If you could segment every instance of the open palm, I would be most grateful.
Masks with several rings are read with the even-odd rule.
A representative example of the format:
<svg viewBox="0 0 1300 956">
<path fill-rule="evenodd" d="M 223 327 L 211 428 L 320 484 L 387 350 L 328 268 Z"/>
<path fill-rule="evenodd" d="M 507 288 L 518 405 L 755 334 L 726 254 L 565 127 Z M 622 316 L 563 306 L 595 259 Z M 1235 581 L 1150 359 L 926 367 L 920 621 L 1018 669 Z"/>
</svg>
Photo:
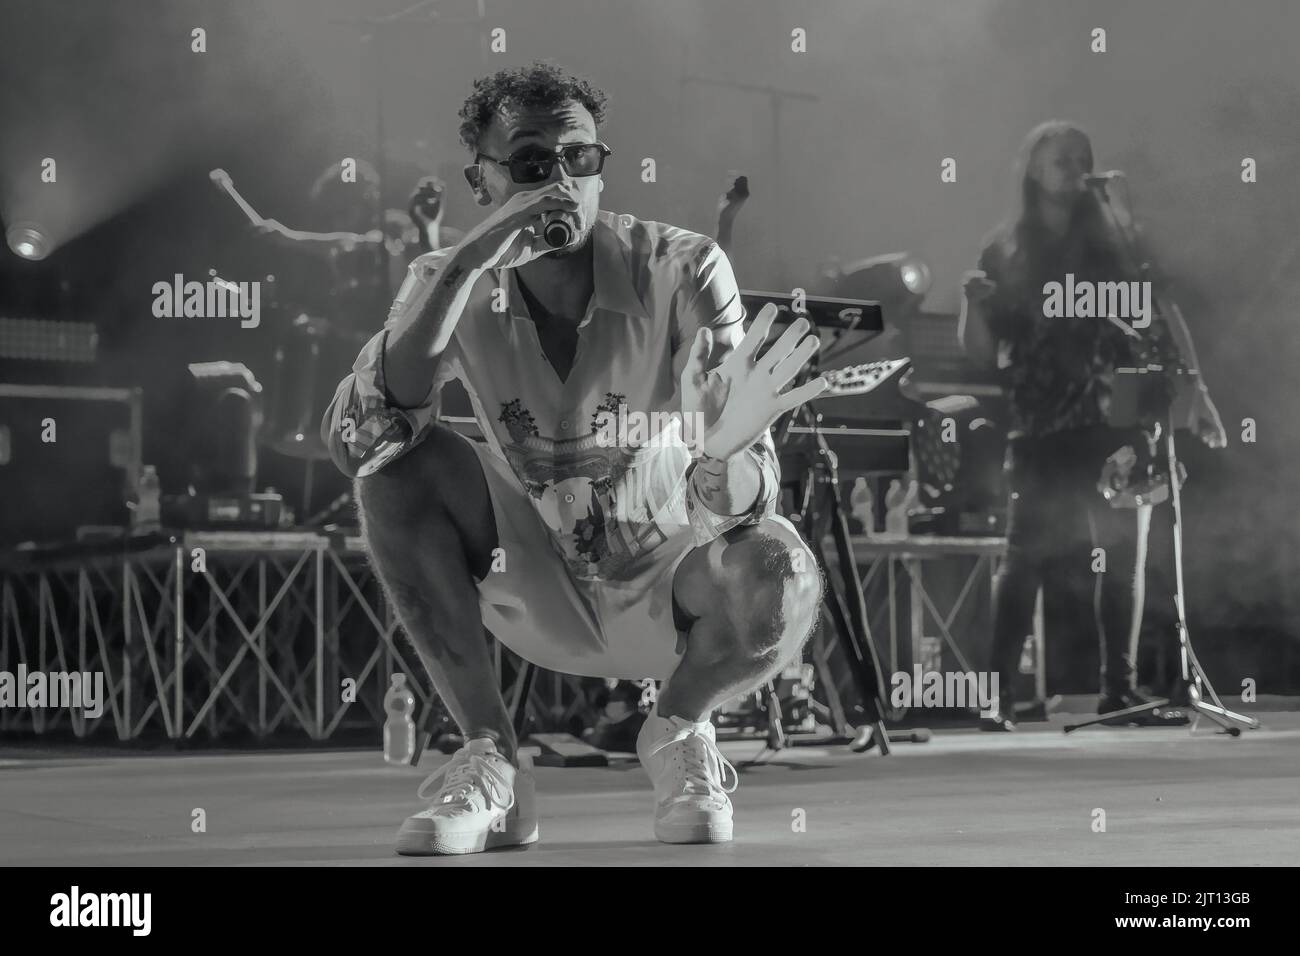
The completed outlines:
<svg viewBox="0 0 1300 956">
<path fill-rule="evenodd" d="M 687 425 L 686 440 L 695 448 L 713 458 L 728 459 L 757 442 L 778 417 L 822 393 L 829 384 L 820 376 L 790 391 L 781 392 L 804 367 L 820 344 L 816 335 L 806 335 L 811 327 L 806 318 L 798 317 L 761 358 L 758 354 L 779 311 L 771 302 L 759 312 L 741 342 L 713 370 L 707 367 L 713 343 L 712 332 L 706 328 L 699 330 L 680 378 L 682 409 Z"/>
</svg>

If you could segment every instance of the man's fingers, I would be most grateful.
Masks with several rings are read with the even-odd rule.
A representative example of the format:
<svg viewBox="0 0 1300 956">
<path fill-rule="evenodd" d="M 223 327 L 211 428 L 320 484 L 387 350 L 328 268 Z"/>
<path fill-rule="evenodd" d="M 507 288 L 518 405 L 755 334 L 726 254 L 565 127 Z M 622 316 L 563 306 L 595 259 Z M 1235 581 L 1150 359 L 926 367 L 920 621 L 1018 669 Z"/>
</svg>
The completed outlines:
<svg viewBox="0 0 1300 956">
<path fill-rule="evenodd" d="M 712 331 L 706 327 L 702 327 L 698 331 L 690 349 L 686 363 L 683 369 L 682 377 L 694 383 L 707 374 L 708 362 L 712 348 Z"/>
<path fill-rule="evenodd" d="M 554 184 L 550 187 L 518 194 L 511 200 L 518 199 L 517 205 L 507 218 L 511 221 L 524 221 L 551 211 L 575 212 L 580 208 L 580 204 L 571 192 L 559 190 L 563 184 Z"/>
<path fill-rule="evenodd" d="M 789 354 L 773 368 L 771 375 L 777 388 L 783 387 L 794 378 L 818 349 L 821 343 L 816 336 L 809 335 L 802 340 Z"/>
<path fill-rule="evenodd" d="M 531 194 L 535 197 L 535 202 L 540 204 L 558 202 L 577 206 L 579 201 L 576 192 L 570 188 L 565 188 L 564 184 L 557 184 L 552 188 L 538 190 Z"/>
<path fill-rule="evenodd" d="M 800 316 L 791 324 L 764 355 L 763 360 L 769 370 L 773 370 L 791 355 L 800 344 L 806 333 L 811 326 L 807 319 Z"/>
<path fill-rule="evenodd" d="M 580 204 L 580 195 L 578 187 L 571 181 L 558 181 L 537 189 L 524 193 L 537 203 L 543 205 L 551 204 L 556 202 L 575 207 Z"/>
<path fill-rule="evenodd" d="M 823 375 L 818 377 L 799 387 L 779 395 L 779 415 L 789 411 L 810 400 L 814 399 L 828 388 L 829 384 Z"/>
<path fill-rule="evenodd" d="M 537 202 L 521 209 L 515 218 L 526 221 L 549 212 L 557 211 L 561 212 L 576 213 L 580 208 L 577 202 L 566 197 L 557 195 L 545 197 Z"/>
<path fill-rule="evenodd" d="M 736 350 L 742 358 L 752 361 L 755 357 L 760 347 L 766 340 L 778 312 L 776 305 L 772 303 L 766 303 L 755 317 L 744 337 Z"/>
</svg>

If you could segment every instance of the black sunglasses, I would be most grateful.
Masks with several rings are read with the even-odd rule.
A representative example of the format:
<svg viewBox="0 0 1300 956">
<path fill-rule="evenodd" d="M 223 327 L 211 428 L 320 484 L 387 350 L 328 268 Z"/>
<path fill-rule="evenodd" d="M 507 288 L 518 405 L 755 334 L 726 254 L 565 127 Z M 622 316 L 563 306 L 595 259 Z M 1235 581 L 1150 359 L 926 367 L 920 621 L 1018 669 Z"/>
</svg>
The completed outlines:
<svg viewBox="0 0 1300 956">
<path fill-rule="evenodd" d="M 560 145 L 552 149 L 536 146 L 525 146 L 504 160 L 478 153 L 474 160 L 486 159 L 508 168 L 513 183 L 519 184 L 532 184 L 545 181 L 550 177 L 557 160 L 568 175 L 574 177 L 586 177 L 599 174 L 603 169 L 605 158 L 613 152 L 604 143 Z"/>
</svg>

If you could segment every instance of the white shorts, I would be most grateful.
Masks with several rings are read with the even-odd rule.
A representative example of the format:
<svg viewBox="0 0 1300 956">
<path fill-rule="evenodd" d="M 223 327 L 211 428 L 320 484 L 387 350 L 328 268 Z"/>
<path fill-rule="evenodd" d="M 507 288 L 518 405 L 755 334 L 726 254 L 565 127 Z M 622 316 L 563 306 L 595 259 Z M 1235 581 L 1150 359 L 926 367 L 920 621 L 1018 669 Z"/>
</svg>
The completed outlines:
<svg viewBox="0 0 1300 956">
<path fill-rule="evenodd" d="M 694 546 L 689 537 L 655 548 L 637 564 L 637 573 L 625 581 L 576 582 L 551 544 L 550 532 L 507 464 L 481 443 L 472 442 L 491 496 L 503 569 L 490 571 L 478 585 L 484 627 L 519 656 L 545 669 L 572 675 L 628 679 L 666 679 L 681 661 L 677 648 L 689 622 L 674 614 L 673 582 L 678 566 Z"/>
<path fill-rule="evenodd" d="M 670 676 L 680 662 L 691 621 L 673 601 L 673 583 L 680 563 L 696 547 L 691 533 L 675 535 L 637 559 L 634 573 L 621 580 L 590 582 L 575 579 L 552 544 L 551 534 L 508 464 L 481 443 L 471 441 L 490 492 L 502 562 L 478 583 L 482 621 L 487 630 L 519 656 L 547 670 L 572 675 L 636 680 L 648 678 L 663 680 Z M 770 517 L 797 536 L 796 528 L 783 516 Z"/>
</svg>

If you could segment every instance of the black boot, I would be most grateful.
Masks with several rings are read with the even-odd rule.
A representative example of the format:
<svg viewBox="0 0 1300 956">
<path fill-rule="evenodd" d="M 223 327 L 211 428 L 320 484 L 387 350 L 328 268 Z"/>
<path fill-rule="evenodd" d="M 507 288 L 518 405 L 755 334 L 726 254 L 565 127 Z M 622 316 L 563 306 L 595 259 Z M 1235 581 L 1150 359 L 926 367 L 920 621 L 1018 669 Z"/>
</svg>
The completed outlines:
<svg viewBox="0 0 1300 956">
<path fill-rule="evenodd" d="M 1102 722 L 1109 726 L 1181 726 L 1189 723 L 1189 717 L 1185 709 L 1166 704 L 1159 707 L 1138 713 L 1113 717 Z M 1150 704 L 1151 700 L 1133 689 L 1126 688 L 1107 692 L 1101 696 L 1098 706 L 1098 714 L 1105 714 Z"/>
</svg>

